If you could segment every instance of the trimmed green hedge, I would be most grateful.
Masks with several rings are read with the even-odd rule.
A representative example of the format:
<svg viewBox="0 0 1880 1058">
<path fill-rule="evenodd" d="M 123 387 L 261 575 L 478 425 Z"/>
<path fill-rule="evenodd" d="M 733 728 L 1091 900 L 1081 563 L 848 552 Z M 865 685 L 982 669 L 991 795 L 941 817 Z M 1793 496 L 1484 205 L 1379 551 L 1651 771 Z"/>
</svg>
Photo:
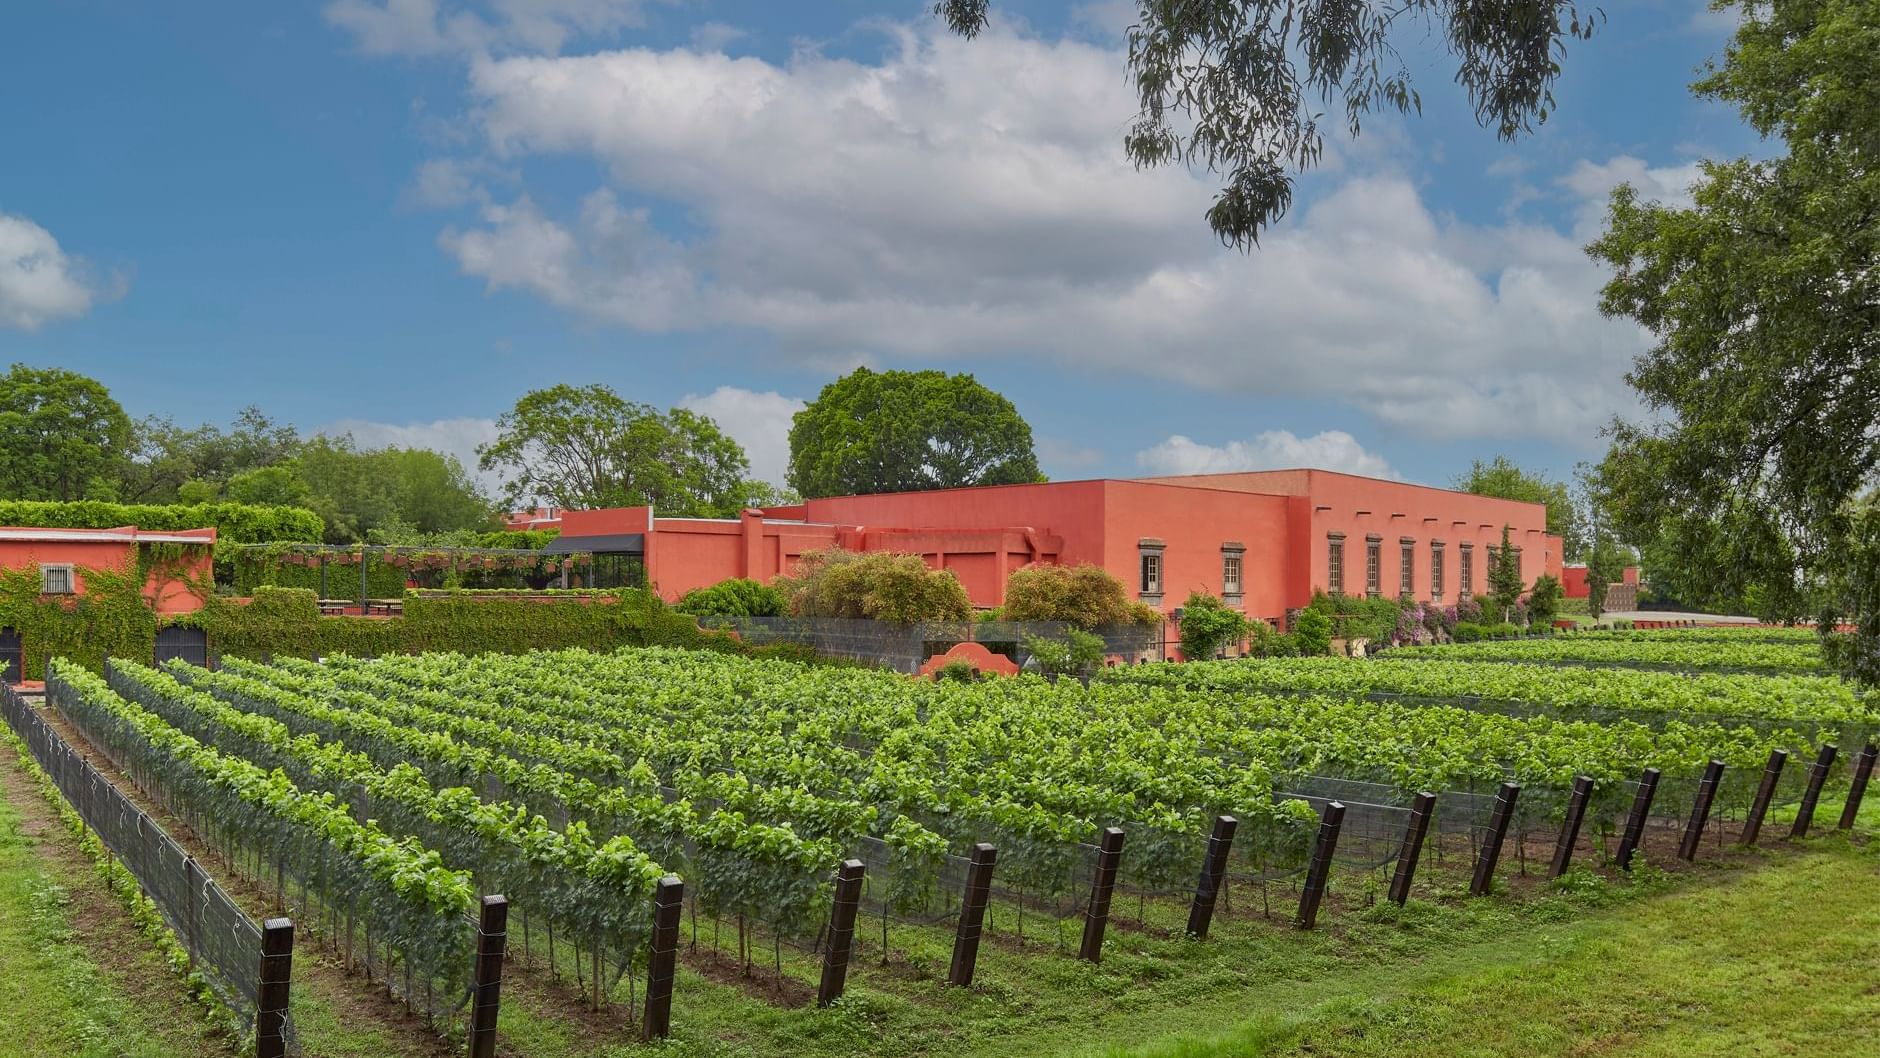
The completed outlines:
<svg viewBox="0 0 1880 1058">
<path fill-rule="evenodd" d="M 326 529 L 320 516 L 303 508 L 226 503 L 153 505 L 149 504 L 122 504 L 94 501 L 61 502 L 45 501 L 0 501 L 0 525 L 17 527 L 105 529 L 130 525 L 146 531 L 175 531 L 213 527 L 218 530 L 218 540 L 237 543 L 288 541 L 318 542 Z"/>
<path fill-rule="evenodd" d="M 520 653 L 531 650 L 582 647 L 603 650 L 624 646 L 734 647 L 733 640 L 699 630 L 692 619 L 671 610 L 650 593 L 633 589 L 586 597 L 494 599 L 471 592 L 439 596 L 406 596 L 403 617 L 321 617 L 314 591 L 261 586 L 247 604 L 212 598 L 202 611 L 170 622 L 205 629 L 213 652 L 219 655 L 259 659 L 272 656 L 312 657 L 337 653 L 368 655 L 435 651 Z"/>
</svg>

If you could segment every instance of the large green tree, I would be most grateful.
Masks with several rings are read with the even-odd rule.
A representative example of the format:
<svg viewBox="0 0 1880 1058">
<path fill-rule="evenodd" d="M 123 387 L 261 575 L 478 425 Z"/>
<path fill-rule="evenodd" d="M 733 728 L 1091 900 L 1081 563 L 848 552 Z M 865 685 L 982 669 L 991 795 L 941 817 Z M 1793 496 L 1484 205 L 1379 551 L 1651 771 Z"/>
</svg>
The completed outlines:
<svg viewBox="0 0 1880 1058">
<path fill-rule="evenodd" d="M 36 369 L 16 362 L 0 380 L 0 498 L 63 501 L 118 498 L 117 479 L 130 454 L 133 423 L 102 382 L 61 368 Z"/>
<path fill-rule="evenodd" d="M 749 465 L 744 450 L 708 417 L 681 408 L 663 412 L 651 406 L 625 400 L 609 387 L 599 384 L 577 387 L 564 384 L 526 394 L 498 420 L 499 438 L 478 449 L 482 469 L 504 473 L 506 501 L 513 505 L 538 499 L 569 508 L 652 505 L 658 513 L 673 516 L 728 516 L 763 493 L 747 480 Z"/>
<path fill-rule="evenodd" d="M 969 374 L 948 375 L 939 371 L 873 371 L 863 367 L 824 387 L 817 399 L 795 415 L 790 433 L 789 483 L 804 497 L 909 491 L 1041 481 L 1030 428 L 1009 400 L 979 383 Z"/>
<path fill-rule="evenodd" d="M 375 530 L 390 528 L 426 534 L 493 527 L 492 507 L 455 457 L 429 450 L 400 448 L 360 449 L 350 436 L 318 436 L 306 442 L 289 466 L 305 486 L 308 505 L 326 520 L 330 542 L 353 542 L 368 539 Z M 291 489 L 272 469 L 240 476 L 231 483 L 230 494 L 252 482 Z"/>
<path fill-rule="evenodd" d="M 1566 0 L 1518 0 L 1489 3 L 1447 0 L 1136 0 L 1136 22 L 1128 31 L 1128 67 L 1138 95 L 1139 113 L 1123 138 L 1124 153 L 1138 166 L 1197 165 L 1226 178 L 1206 219 L 1221 241 L 1246 248 L 1291 205 L 1292 173 L 1313 167 L 1323 155 L 1324 128 L 1342 126 L 1354 137 L 1371 113 L 1421 111 L 1421 100 L 1400 47 L 1445 46 L 1456 61 L 1455 82 L 1465 90 L 1480 123 L 1513 140 L 1547 117 L 1567 41 L 1590 37 L 1601 12 Z M 992 0 L 937 0 L 933 9 L 957 32 L 973 37 L 988 25 Z M 1328 118 L 1323 107 L 1343 112 Z"/>
<path fill-rule="evenodd" d="M 226 431 L 212 424 L 181 428 L 171 418 L 151 416 L 137 424 L 133 454 L 121 477 L 120 494 L 125 502 L 167 503 L 186 498 L 216 498 L 236 475 L 277 464 L 294 456 L 301 442 L 297 431 L 291 424 L 277 423 L 254 406 L 243 408 Z"/>
<path fill-rule="evenodd" d="M 1488 461 L 1475 460 L 1469 472 L 1453 479 L 1453 488 L 1473 494 L 1547 505 L 1546 531 L 1563 539 L 1563 561 L 1581 561 L 1587 543 L 1578 510 L 1567 484 L 1525 471 L 1506 457 L 1499 455 Z"/>
<path fill-rule="evenodd" d="M 1627 378 L 1653 414 L 1643 421 L 1615 423 L 1613 448 L 1599 470 L 1602 497 L 1631 541 L 1665 540 L 1687 579 L 1716 595 L 1747 598 L 1767 617 L 1855 615 L 1858 635 L 1829 645 L 1848 672 L 1880 680 L 1880 588 L 1852 571 L 1876 566 L 1872 514 L 1856 500 L 1874 485 L 1880 460 L 1880 165 L 1880 4 L 1870 0 L 1751 0 L 1724 57 L 1694 86 L 1699 97 L 1732 104 L 1772 144 L 1758 156 L 1704 164 L 1688 207 L 1646 202 L 1629 186 L 1614 191 L 1607 231 L 1588 251 L 1613 270 L 1601 302 L 1607 314 L 1638 321 L 1656 340 Z"/>
</svg>

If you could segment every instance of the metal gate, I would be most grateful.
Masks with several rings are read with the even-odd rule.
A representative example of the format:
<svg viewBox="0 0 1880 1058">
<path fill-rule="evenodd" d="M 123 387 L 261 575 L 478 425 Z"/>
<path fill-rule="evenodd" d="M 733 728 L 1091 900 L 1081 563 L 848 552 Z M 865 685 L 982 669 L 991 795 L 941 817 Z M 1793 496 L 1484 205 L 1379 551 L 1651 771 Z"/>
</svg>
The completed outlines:
<svg viewBox="0 0 1880 1058">
<path fill-rule="evenodd" d="M 208 652 L 206 631 L 199 628 L 172 626 L 158 630 L 155 641 L 154 662 L 159 665 L 172 658 L 179 658 L 191 664 L 206 667 L 208 662 Z"/>
<path fill-rule="evenodd" d="M 4 665 L 4 682 L 17 684 L 23 680 L 24 664 L 24 655 L 22 641 L 18 631 L 10 627 L 0 628 L 0 665 Z"/>
</svg>

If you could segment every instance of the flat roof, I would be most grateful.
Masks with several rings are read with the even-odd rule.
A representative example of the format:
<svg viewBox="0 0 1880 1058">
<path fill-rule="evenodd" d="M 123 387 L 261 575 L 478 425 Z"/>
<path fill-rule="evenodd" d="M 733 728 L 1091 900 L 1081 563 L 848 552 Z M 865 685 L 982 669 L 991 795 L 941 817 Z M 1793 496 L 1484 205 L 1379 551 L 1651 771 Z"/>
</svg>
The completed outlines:
<svg viewBox="0 0 1880 1058">
<path fill-rule="evenodd" d="M 177 543 L 209 545 L 214 543 L 213 537 L 184 533 L 144 532 L 132 528 L 107 529 L 103 530 L 25 527 L 0 527 L 0 540 L 62 542 Z"/>
</svg>

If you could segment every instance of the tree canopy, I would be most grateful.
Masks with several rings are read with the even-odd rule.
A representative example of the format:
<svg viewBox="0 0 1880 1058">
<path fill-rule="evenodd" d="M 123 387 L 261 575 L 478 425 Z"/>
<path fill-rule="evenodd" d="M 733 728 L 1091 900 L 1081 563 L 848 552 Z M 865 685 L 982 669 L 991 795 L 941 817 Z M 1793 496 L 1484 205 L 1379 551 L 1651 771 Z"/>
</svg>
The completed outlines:
<svg viewBox="0 0 1880 1058">
<path fill-rule="evenodd" d="M 1587 544 L 1579 513 L 1568 485 L 1525 471 L 1506 457 L 1498 455 L 1489 461 L 1475 460 L 1469 472 L 1453 479 L 1453 487 L 1464 492 L 1524 502 L 1545 504 L 1547 508 L 1546 531 L 1563 539 L 1563 561 L 1581 561 Z"/>
<path fill-rule="evenodd" d="M 118 498 L 117 478 L 130 452 L 133 428 L 131 420 L 104 385 L 86 376 L 59 368 L 37 369 L 16 362 L 0 380 L 0 499 L 63 501 Z"/>
<path fill-rule="evenodd" d="M 493 521 L 490 503 L 454 456 L 423 449 L 362 449 L 349 437 L 303 439 L 293 425 L 277 422 L 255 407 L 244 408 L 226 429 L 210 423 L 184 428 L 169 418 L 152 416 L 134 424 L 102 383 L 74 372 L 17 365 L 0 380 L 0 500 L 107 500 L 151 506 L 235 503 L 303 508 L 321 515 L 330 542 L 354 542 L 385 526 L 429 533 L 488 529 Z"/>
<path fill-rule="evenodd" d="M 1037 464 L 1030 427 L 1009 400 L 976 381 L 970 374 L 948 375 L 937 370 L 875 372 L 863 367 L 824 387 L 817 399 L 795 415 L 790 433 L 789 483 L 805 498 L 1034 482 L 1043 480 Z"/>
<path fill-rule="evenodd" d="M 1688 207 L 1644 201 L 1631 186 L 1614 191 L 1606 232 L 1588 250 L 1613 271 L 1601 300 L 1606 314 L 1637 321 L 1656 341 L 1626 377 L 1653 414 L 1643 421 L 1614 423 L 1613 444 L 1597 475 L 1602 497 L 1627 539 L 1676 557 L 1683 580 L 1711 595 L 1752 599 L 1764 617 L 1855 617 L 1859 631 L 1842 660 L 1855 674 L 1880 679 L 1880 589 L 1850 571 L 1874 566 L 1871 509 L 1861 505 L 1880 464 L 1880 171 L 1873 163 L 1880 138 L 1880 7 L 1868 0 L 1752 0 L 1724 56 L 1693 88 L 1700 97 L 1733 105 L 1774 147 L 1762 156 L 1704 163 Z"/>
<path fill-rule="evenodd" d="M 569 386 L 565 384 L 527 393 L 498 420 L 499 438 L 478 449 L 481 468 L 505 474 L 505 500 L 512 505 L 536 499 L 573 508 L 651 505 L 658 513 L 671 516 L 725 516 L 734 514 L 761 490 L 747 479 L 749 464 L 743 449 L 707 417 L 681 408 L 663 412 L 645 404 L 627 401 L 606 385 Z"/>
<path fill-rule="evenodd" d="M 294 426 L 275 422 L 255 406 L 243 407 L 227 431 L 210 424 L 179 428 L 171 418 L 149 416 L 135 426 L 133 452 L 119 485 L 120 497 L 127 502 L 167 503 L 183 501 L 185 490 L 201 502 L 213 501 L 236 475 L 275 465 L 294 456 L 302 442 Z"/>
<path fill-rule="evenodd" d="M 1128 69 L 1137 90 L 1140 111 L 1124 136 L 1124 153 L 1139 167 L 1179 164 L 1204 167 L 1226 180 L 1205 218 L 1222 242 L 1247 248 L 1291 206 L 1292 174 L 1315 166 L 1323 154 L 1326 117 L 1318 108 L 1328 103 L 1343 111 L 1334 120 L 1354 136 L 1373 112 L 1420 113 L 1422 102 L 1398 43 L 1422 37 L 1440 41 L 1456 60 L 1455 81 L 1467 94 L 1480 123 L 1510 141 L 1547 118 L 1568 41 L 1589 39 L 1603 13 L 1567 0 L 1483 4 L 1456 0 L 1136 0 L 1136 23 L 1127 31 Z M 933 10 L 956 32 L 972 38 L 989 24 L 991 0 L 937 0 Z"/>
</svg>

